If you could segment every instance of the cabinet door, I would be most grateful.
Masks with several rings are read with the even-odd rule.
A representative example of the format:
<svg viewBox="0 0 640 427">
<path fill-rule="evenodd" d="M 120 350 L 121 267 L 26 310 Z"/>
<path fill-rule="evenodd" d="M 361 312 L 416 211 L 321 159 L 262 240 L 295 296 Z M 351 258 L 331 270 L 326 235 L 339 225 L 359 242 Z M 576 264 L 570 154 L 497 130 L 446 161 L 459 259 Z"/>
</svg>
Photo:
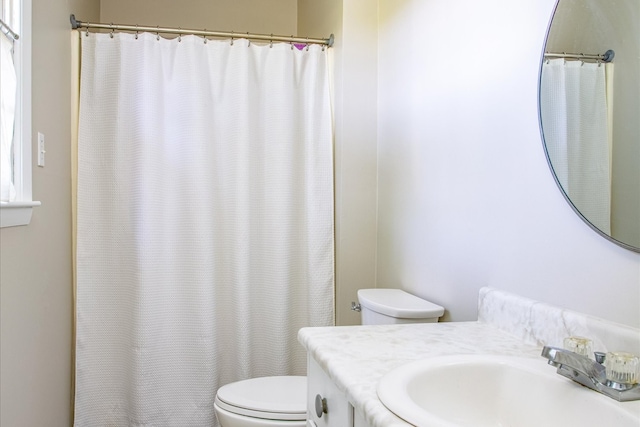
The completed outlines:
<svg viewBox="0 0 640 427">
<path fill-rule="evenodd" d="M 354 410 L 354 416 L 353 414 L 354 421 L 353 426 L 356 427 L 370 427 L 366 420 L 364 418 L 359 412 Z"/>
<path fill-rule="evenodd" d="M 308 425 L 320 427 L 353 427 L 353 408 L 347 400 L 345 395 L 339 390 L 313 358 L 308 355 L 308 384 L 307 399 Z"/>
</svg>

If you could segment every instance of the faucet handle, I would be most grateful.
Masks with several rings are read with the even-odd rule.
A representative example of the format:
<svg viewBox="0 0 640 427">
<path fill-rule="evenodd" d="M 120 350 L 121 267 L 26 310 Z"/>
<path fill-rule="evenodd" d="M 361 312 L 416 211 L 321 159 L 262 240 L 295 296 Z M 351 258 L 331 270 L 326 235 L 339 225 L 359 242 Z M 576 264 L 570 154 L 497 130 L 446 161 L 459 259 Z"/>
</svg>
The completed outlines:
<svg viewBox="0 0 640 427">
<path fill-rule="evenodd" d="M 612 383 L 629 386 L 638 383 L 639 378 L 640 358 L 632 354 L 623 352 L 609 352 L 606 356 L 605 364 L 607 380 Z"/>
<path fill-rule="evenodd" d="M 577 336 L 572 336 L 564 338 L 563 342 L 563 346 L 565 349 L 586 357 L 589 358 L 591 357 L 592 349 L 592 340 L 583 337 Z"/>
</svg>

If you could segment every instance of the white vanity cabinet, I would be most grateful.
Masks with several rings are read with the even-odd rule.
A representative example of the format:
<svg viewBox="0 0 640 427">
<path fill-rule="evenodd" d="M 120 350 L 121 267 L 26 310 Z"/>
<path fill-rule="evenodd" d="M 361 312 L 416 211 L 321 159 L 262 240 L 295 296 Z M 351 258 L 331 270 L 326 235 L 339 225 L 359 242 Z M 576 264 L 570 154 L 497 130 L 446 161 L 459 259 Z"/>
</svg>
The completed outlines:
<svg viewBox="0 0 640 427">
<path fill-rule="evenodd" d="M 353 426 L 356 427 L 370 427 L 370 426 L 365 420 L 363 416 L 358 412 L 354 410 L 354 421 Z"/>
<path fill-rule="evenodd" d="M 366 423 L 361 415 L 357 413 L 347 399 L 345 394 L 337 388 L 333 382 L 313 358 L 314 357 L 308 356 L 308 364 L 307 375 L 308 379 L 307 398 L 307 417 L 308 415 L 307 427 L 369 427 Z"/>
</svg>

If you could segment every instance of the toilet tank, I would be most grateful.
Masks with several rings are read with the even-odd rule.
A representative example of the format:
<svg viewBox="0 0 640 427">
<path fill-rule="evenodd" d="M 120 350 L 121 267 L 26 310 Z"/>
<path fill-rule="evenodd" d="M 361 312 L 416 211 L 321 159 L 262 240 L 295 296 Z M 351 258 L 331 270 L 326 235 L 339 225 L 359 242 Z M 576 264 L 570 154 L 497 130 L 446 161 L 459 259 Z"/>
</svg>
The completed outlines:
<svg viewBox="0 0 640 427">
<path fill-rule="evenodd" d="M 444 313 L 444 308 L 435 304 L 398 289 L 391 289 L 377 288 L 375 289 L 362 289 L 358 290 L 358 299 L 361 309 L 361 321 L 363 325 L 399 324 L 414 323 L 435 323 Z"/>
</svg>

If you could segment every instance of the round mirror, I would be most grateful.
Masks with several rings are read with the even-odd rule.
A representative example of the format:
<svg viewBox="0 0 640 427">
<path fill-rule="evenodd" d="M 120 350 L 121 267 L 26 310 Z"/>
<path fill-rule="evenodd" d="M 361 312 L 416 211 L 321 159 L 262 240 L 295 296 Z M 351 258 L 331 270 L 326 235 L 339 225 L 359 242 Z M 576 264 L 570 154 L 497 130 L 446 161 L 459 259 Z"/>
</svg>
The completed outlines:
<svg viewBox="0 0 640 427">
<path fill-rule="evenodd" d="M 630 250 L 640 252 L 640 0 L 558 0 L 547 35 L 540 74 L 539 97 L 539 111 L 542 134 L 548 161 L 559 187 L 575 211 L 595 230 L 610 240 Z"/>
</svg>

